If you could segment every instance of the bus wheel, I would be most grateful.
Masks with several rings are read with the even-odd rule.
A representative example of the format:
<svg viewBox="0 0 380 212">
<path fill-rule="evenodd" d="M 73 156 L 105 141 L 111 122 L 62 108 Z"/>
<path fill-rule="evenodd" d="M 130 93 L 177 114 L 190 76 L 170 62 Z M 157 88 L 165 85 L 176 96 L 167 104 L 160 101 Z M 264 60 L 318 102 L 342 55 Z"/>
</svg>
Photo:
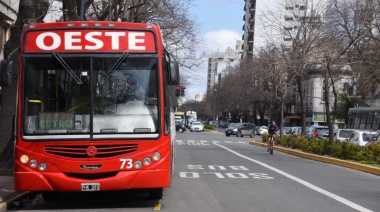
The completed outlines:
<svg viewBox="0 0 380 212">
<path fill-rule="evenodd" d="M 149 189 L 149 199 L 153 200 L 162 199 L 163 197 L 163 188 L 151 188 L 153 189 Z"/>
<path fill-rule="evenodd" d="M 46 192 L 42 192 L 42 196 L 45 202 L 53 202 L 58 198 L 59 194 L 59 192 L 55 191 L 44 191 Z"/>
</svg>

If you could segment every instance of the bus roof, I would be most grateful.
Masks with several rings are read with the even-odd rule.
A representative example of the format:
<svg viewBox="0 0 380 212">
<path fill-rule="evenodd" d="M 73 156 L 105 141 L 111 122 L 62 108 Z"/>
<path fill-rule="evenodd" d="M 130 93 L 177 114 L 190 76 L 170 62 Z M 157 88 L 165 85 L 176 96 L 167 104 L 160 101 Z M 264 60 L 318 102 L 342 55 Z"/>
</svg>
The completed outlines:
<svg viewBox="0 0 380 212">
<path fill-rule="evenodd" d="M 380 107 L 361 107 L 357 108 L 349 108 L 348 114 L 349 112 L 349 114 L 352 113 L 360 113 L 375 112 L 380 112 Z"/>
</svg>

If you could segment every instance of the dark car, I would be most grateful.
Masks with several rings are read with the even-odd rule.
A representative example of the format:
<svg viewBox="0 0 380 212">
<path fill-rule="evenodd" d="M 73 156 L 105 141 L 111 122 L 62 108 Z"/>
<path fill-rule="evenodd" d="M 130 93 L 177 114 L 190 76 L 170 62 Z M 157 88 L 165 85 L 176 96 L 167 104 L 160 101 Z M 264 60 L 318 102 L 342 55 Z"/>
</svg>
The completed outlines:
<svg viewBox="0 0 380 212">
<path fill-rule="evenodd" d="M 251 136 L 252 137 L 256 135 L 255 130 L 255 125 L 251 123 L 233 123 L 235 124 L 231 124 L 225 131 L 225 134 L 227 137 L 231 135 L 235 135 L 239 137 L 241 137 L 247 135 Z"/>
<path fill-rule="evenodd" d="M 186 129 L 186 128 L 184 124 L 181 120 L 176 120 L 175 123 L 176 127 L 176 131 L 180 132 L 181 133 L 185 131 Z"/>
</svg>

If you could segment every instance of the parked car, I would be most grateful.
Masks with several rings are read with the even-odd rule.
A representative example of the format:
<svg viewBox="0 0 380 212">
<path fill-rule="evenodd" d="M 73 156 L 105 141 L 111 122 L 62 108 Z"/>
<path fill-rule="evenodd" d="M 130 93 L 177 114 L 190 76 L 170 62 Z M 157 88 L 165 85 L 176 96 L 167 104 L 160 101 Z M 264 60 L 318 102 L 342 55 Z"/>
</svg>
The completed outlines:
<svg viewBox="0 0 380 212">
<path fill-rule="evenodd" d="M 376 131 L 360 130 L 354 130 L 351 135 L 348 139 L 348 142 L 354 144 L 361 145 L 359 146 L 364 146 L 369 142 L 370 142 L 372 137 L 376 134 Z"/>
<path fill-rule="evenodd" d="M 268 127 L 266 126 L 261 126 L 257 128 L 257 133 L 256 131 L 257 135 L 261 135 L 265 133 L 268 133 Z"/>
<path fill-rule="evenodd" d="M 285 135 L 289 135 L 291 133 L 291 129 L 293 128 L 289 127 L 283 127 L 283 134 Z"/>
<path fill-rule="evenodd" d="M 295 137 L 300 137 L 302 133 L 302 127 L 292 127 L 291 135 L 293 135 Z"/>
<path fill-rule="evenodd" d="M 243 123 L 240 128 L 237 128 L 236 136 L 238 137 L 249 136 L 252 138 L 253 137 L 256 135 L 256 131 L 255 130 L 256 128 L 254 124 L 250 123 Z"/>
<path fill-rule="evenodd" d="M 219 127 L 226 128 L 228 127 L 228 121 L 226 120 L 221 120 L 218 124 Z"/>
<path fill-rule="evenodd" d="M 355 129 L 337 129 L 334 134 L 334 141 L 347 141 L 348 139 L 351 135 L 354 130 Z"/>
<path fill-rule="evenodd" d="M 204 131 L 204 126 L 202 122 L 198 121 L 195 121 L 191 122 L 191 125 L 190 130 L 191 132 L 196 131 L 201 132 L 199 131 Z"/>
<path fill-rule="evenodd" d="M 185 131 L 186 129 L 186 128 L 182 120 L 175 120 L 176 130 L 177 131 L 181 133 Z"/>
<path fill-rule="evenodd" d="M 327 138 L 329 134 L 329 131 L 328 126 L 317 126 L 312 125 L 309 129 L 306 134 L 306 137 L 310 139 L 311 138 L 316 138 L 318 139 Z"/>
</svg>

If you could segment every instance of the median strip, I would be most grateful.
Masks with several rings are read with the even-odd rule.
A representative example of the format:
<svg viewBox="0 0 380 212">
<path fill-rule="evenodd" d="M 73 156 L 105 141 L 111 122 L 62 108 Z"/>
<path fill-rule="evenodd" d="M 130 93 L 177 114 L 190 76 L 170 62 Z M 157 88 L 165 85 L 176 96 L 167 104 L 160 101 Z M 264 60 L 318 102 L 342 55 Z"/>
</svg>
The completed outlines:
<svg viewBox="0 0 380 212">
<path fill-rule="evenodd" d="M 331 164 L 337 165 L 357 170 L 362 171 L 380 176 L 380 168 L 364 164 L 361 164 L 356 162 L 348 161 L 330 157 L 307 153 L 302 151 L 283 147 L 277 146 L 273 148 L 277 151 L 278 151 L 294 155 L 301 157 L 318 161 Z M 255 141 L 251 141 L 250 144 L 256 146 L 267 147 L 267 143 L 259 142 Z"/>
</svg>

